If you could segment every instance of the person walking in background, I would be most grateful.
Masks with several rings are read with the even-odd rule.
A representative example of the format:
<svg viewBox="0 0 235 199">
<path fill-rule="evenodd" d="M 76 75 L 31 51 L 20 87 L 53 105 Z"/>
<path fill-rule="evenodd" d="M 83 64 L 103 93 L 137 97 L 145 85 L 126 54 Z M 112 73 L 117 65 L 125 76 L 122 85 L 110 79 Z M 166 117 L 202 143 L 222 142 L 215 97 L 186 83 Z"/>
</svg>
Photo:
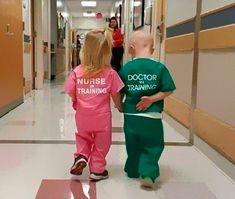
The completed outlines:
<svg viewBox="0 0 235 199">
<path fill-rule="evenodd" d="M 77 50 L 76 54 L 77 60 L 77 65 L 80 65 L 80 57 L 79 56 L 81 48 L 80 36 L 79 33 L 76 37 L 76 52 Z"/>
<path fill-rule="evenodd" d="M 65 91 L 72 99 L 73 103 L 73 107 L 76 111 L 75 117 L 77 129 L 76 138 L 76 144 L 77 150 L 74 156 L 74 163 L 71 168 L 70 173 L 76 175 L 81 175 L 85 167 L 89 164 L 90 174 L 90 180 L 100 180 L 108 178 L 108 172 L 106 169 L 106 157 L 111 145 L 111 133 L 112 129 L 111 120 L 110 97 L 112 97 L 115 105 L 120 112 L 122 108 L 119 90 L 120 92 L 124 85 L 116 71 L 110 66 L 112 42 L 112 38 L 111 31 L 107 28 L 103 30 L 92 31 L 87 33 L 84 44 L 81 50 L 80 56 L 81 60 L 81 64 L 70 73 L 65 85 Z"/>
<path fill-rule="evenodd" d="M 114 17 L 110 18 L 109 27 L 113 29 L 113 36 L 112 34 L 113 40 L 112 57 L 111 64 L 114 69 L 118 72 L 120 69 L 124 51 L 123 42 L 123 36 L 121 32 L 121 30 L 118 26 L 118 22 L 116 18 Z"/>
<path fill-rule="evenodd" d="M 160 176 L 159 166 L 158 162 L 164 147 L 164 138 L 162 120 L 162 114 L 164 102 L 164 98 L 170 95 L 175 89 L 175 84 L 167 68 L 161 63 L 152 58 L 153 48 L 153 39 L 151 35 L 142 31 L 135 31 L 131 37 L 129 45 L 129 52 L 131 55 L 133 60 L 130 61 L 121 68 L 119 74 L 125 85 L 124 89 L 122 91 L 125 95 L 125 99 L 123 107 L 124 117 L 124 130 L 126 143 L 127 157 L 124 170 L 129 178 L 141 178 L 141 186 L 149 188 L 153 188 L 155 180 Z"/>
</svg>

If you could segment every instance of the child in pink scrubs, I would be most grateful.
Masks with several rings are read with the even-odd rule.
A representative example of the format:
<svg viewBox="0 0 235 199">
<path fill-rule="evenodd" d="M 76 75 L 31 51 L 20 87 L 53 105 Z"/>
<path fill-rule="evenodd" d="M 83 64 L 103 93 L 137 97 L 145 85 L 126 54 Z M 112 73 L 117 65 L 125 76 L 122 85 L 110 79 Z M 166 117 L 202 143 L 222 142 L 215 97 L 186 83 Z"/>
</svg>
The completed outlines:
<svg viewBox="0 0 235 199">
<path fill-rule="evenodd" d="M 124 85 L 118 74 L 110 66 L 112 42 L 112 35 L 109 29 L 105 29 L 103 30 L 98 30 L 87 33 L 84 44 L 80 54 L 81 64 L 73 70 L 66 81 L 65 90 L 68 95 L 72 98 L 73 103 L 73 107 L 76 111 L 75 117 L 77 129 L 76 138 L 76 144 L 77 150 L 74 155 L 75 157 L 74 163 L 69 173 L 76 175 L 81 175 L 84 168 L 89 164 L 90 174 L 90 180 L 100 180 L 108 178 L 108 172 L 106 169 L 106 161 L 105 159 L 111 145 L 111 134 L 112 128 L 111 119 L 110 98 L 112 97 L 115 105 L 120 112 L 121 110 L 121 101 L 119 92 L 124 86 Z"/>
</svg>

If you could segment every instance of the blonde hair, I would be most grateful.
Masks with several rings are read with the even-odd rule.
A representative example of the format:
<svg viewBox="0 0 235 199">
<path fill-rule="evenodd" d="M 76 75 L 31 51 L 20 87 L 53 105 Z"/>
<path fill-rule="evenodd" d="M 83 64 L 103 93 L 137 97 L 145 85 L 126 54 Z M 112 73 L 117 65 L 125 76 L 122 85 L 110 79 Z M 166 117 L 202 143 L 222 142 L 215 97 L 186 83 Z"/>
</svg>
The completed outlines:
<svg viewBox="0 0 235 199">
<path fill-rule="evenodd" d="M 111 58 L 112 54 L 111 50 L 112 46 L 112 32 L 110 28 L 104 28 L 106 29 L 94 30 L 89 32 L 86 36 L 85 41 L 80 53 L 81 64 L 83 68 L 85 77 L 90 77 L 96 75 L 106 67 L 110 67 Z"/>
</svg>

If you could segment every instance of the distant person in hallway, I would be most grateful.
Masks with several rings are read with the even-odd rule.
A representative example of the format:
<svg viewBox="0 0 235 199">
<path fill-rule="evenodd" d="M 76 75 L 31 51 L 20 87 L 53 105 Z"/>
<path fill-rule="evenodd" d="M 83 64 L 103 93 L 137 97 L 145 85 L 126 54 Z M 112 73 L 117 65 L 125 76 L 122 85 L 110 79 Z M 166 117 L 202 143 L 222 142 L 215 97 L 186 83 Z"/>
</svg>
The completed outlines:
<svg viewBox="0 0 235 199">
<path fill-rule="evenodd" d="M 164 102 L 164 98 L 170 95 L 176 88 L 173 80 L 167 68 L 160 62 L 152 58 L 153 48 L 153 39 L 151 35 L 142 31 L 136 31 L 131 36 L 128 50 L 133 59 L 124 65 L 120 70 L 119 74 L 123 81 L 125 86 L 122 90 L 125 96 L 125 100 L 123 105 L 124 119 L 124 130 L 126 143 L 127 157 L 124 170 L 129 178 L 141 178 L 141 187 L 150 188 L 154 188 L 156 179 L 160 177 L 159 165 L 158 161 L 164 148 L 164 137 L 162 121 L 162 114 Z"/>
<path fill-rule="evenodd" d="M 118 22 L 115 16 L 110 19 L 109 26 L 109 27 L 113 29 L 113 36 L 112 34 L 113 40 L 112 57 L 111 64 L 114 69 L 118 72 L 120 69 L 124 51 L 123 42 L 123 36 L 121 32 L 121 30 L 118 26 Z"/>
<path fill-rule="evenodd" d="M 71 168 L 70 173 L 76 175 L 81 175 L 85 167 L 89 164 L 90 176 L 90 180 L 100 180 L 108 178 L 108 172 L 106 169 L 106 156 L 111 146 L 112 134 L 110 100 L 111 96 L 115 105 L 120 112 L 122 107 L 119 91 L 125 86 L 116 71 L 112 69 L 110 62 L 111 58 L 112 38 L 111 30 L 108 28 L 101 30 L 95 30 L 87 33 L 84 44 L 81 50 L 80 56 L 81 60 L 81 64 L 73 70 L 66 81 L 65 90 L 68 95 L 72 98 L 73 103 L 73 107 L 76 111 L 75 117 L 77 129 L 76 135 L 76 147 L 77 149 L 74 155 L 74 163 Z"/>
<path fill-rule="evenodd" d="M 76 37 L 76 48 L 77 54 L 76 52 L 77 61 L 77 65 L 80 65 L 80 60 L 79 56 L 81 48 L 80 36 L 79 33 Z"/>
</svg>

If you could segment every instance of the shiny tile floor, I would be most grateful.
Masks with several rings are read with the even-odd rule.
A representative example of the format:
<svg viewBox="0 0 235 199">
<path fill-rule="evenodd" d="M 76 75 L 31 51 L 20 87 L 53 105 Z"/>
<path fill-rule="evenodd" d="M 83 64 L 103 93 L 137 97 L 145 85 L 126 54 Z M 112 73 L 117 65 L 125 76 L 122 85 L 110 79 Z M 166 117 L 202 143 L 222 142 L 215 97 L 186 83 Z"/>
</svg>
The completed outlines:
<svg viewBox="0 0 235 199">
<path fill-rule="evenodd" d="M 123 134 L 120 127 L 122 126 L 122 116 L 113 108 L 113 144 L 108 155 L 108 169 L 110 173 L 110 179 L 95 183 L 88 182 L 88 170 L 86 169 L 81 177 L 74 177 L 69 174 L 69 169 L 73 161 L 73 153 L 75 149 L 74 140 L 75 125 L 74 120 L 74 113 L 72 109 L 70 99 L 63 93 L 63 77 L 53 83 L 46 83 L 43 90 L 34 91 L 26 98 L 24 103 L 0 119 L 0 198 L 9 199 L 21 198 L 24 199 L 95 199 L 145 199 L 171 199 L 175 198 L 184 199 L 235 199 L 235 183 L 219 169 L 203 154 L 193 146 L 173 146 L 167 145 L 160 160 L 161 174 L 160 180 L 156 185 L 156 189 L 151 191 L 141 189 L 138 180 L 127 179 L 123 171 L 123 167 L 126 156 Z M 187 140 L 164 120 L 165 136 L 165 142 L 187 143 Z"/>
</svg>

